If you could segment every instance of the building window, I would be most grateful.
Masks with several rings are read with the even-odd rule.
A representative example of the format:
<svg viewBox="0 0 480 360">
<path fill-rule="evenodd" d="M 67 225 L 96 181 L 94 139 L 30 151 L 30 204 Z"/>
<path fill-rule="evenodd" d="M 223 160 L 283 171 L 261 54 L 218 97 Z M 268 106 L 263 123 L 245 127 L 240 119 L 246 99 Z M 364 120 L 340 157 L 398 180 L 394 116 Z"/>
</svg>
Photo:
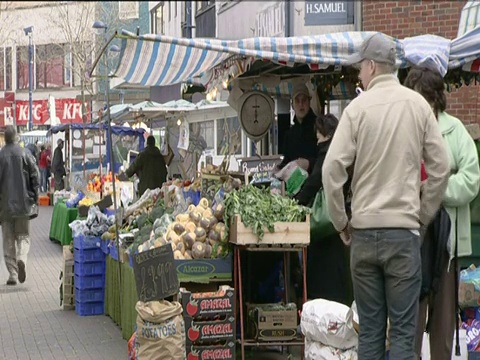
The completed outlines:
<svg viewBox="0 0 480 360">
<path fill-rule="evenodd" d="M 214 121 L 209 121 L 194 123 L 190 123 L 190 137 L 195 139 L 200 142 L 205 150 L 211 150 L 215 149 L 215 142 L 214 135 L 215 137 Z"/>
<path fill-rule="evenodd" d="M 195 3 L 197 13 L 202 11 L 211 6 L 215 4 L 215 1 L 196 1 Z"/>
<path fill-rule="evenodd" d="M 159 34 L 164 35 L 165 33 L 165 26 L 164 11 L 164 7 L 165 6 L 161 5 L 156 8 L 152 10 L 152 32 L 155 34 Z"/>
<path fill-rule="evenodd" d="M 178 13 L 178 6 L 180 5 L 178 1 L 174 1 L 173 4 L 174 2 L 174 10 L 175 10 L 174 14 L 175 18 L 177 17 Z"/>
<path fill-rule="evenodd" d="M 36 54 L 35 58 L 36 62 L 36 88 L 55 88 L 62 87 L 66 84 L 64 71 L 65 67 L 65 53 L 63 45 L 53 44 L 49 44 L 45 45 L 36 45 Z"/>
<path fill-rule="evenodd" d="M 20 46 L 16 48 L 17 70 L 17 89 L 21 90 L 22 89 L 29 89 L 29 80 L 28 73 L 29 69 L 28 64 L 28 46 Z"/>
<path fill-rule="evenodd" d="M 237 116 L 224 119 L 217 119 L 217 150 L 216 155 L 228 155 L 232 151 L 231 155 L 236 154 L 242 154 L 242 145 L 241 126 Z"/>
<path fill-rule="evenodd" d="M 119 18 L 123 20 L 130 19 L 138 19 L 139 17 L 139 2 L 137 1 L 119 1 Z"/>
<path fill-rule="evenodd" d="M 2 47 L 4 48 L 0 48 L 0 90 L 7 91 L 12 89 L 12 47 L 6 47 L 8 48 Z"/>
</svg>

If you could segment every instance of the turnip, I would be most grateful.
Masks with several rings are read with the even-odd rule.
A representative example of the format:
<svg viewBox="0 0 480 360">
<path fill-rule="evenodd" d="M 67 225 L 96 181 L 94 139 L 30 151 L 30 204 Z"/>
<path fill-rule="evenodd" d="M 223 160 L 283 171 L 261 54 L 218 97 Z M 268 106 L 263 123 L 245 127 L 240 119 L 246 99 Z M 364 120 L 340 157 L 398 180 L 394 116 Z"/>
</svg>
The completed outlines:
<svg viewBox="0 0 480 360">
<path fill-rule="evenodd" d="M 193 244 L 192 249 L 192 257 L 195 259 L 201 259 L 205 257 L 206 246 L 204 243 L 197 241 Z"/>
</svg>

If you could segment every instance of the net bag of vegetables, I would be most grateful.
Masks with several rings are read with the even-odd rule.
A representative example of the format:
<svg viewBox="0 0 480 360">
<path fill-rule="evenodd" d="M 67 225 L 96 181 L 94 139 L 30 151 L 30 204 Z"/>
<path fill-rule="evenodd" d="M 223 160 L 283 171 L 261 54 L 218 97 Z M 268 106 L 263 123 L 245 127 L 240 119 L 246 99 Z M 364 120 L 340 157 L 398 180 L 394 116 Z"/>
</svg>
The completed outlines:
<svg viewBox="0 0 480 360">
<path fill-rule="evenodd" d="M 163 301 L 156 301 L 144 302 L 138 301 L 136 305 L 137 317 L 136 321 L 137 327 L 137 338 L 136 342 L 137 348 L 137 358 L 143 360 L 171 359 L 172 360 L 184 360 L 186 356 L 185 340 L 186 341 L 184 321 L 182 315 L 182 307 L 180 303 L 161 300 Z"/>
</svg>

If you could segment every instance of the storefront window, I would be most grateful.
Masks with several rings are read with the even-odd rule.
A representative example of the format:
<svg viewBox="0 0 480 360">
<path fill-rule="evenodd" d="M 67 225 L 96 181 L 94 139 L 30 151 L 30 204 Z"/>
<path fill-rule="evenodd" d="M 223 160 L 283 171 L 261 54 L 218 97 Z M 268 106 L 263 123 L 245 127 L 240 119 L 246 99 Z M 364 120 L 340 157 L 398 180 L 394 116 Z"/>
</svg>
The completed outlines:
<svg viewBox="0 0 480 360">
<path fill-rule="evenodd" d="M 237 116 L 224 119 L 217 119 L 217 155 L 238 154 L 242 154 L 242 147 L 241 126 Z"/>
<path fill-rule="evenodd" d="M 215 129 L 214 128 L 214 120 L 210 121 L 195 123 L 190 124 L 190 139 L 196 140 L 199 144 L 205 150 L 211 150 L 215 149 L 214 134 Z"/>
</svg>

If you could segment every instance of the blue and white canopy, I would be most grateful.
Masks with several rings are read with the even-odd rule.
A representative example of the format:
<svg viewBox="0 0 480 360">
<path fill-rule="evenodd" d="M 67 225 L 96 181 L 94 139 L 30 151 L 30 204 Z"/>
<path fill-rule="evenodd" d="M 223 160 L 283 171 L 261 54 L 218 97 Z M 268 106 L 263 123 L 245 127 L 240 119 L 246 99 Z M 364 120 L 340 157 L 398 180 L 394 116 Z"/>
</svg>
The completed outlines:
<svg viewBox="0 0 480 360">
<path fill-rule="evenodd" d="M 124 30 L 121 36 L 122 42 L 119 64 L 114 75 L 129 83 L 147 86 L 161 86 L 184 82 L 200 82 L 208 88 L 221 85 L 221 81 L 228 75 L 238 76 L 245 72 L 254 61 L 259 59 L 287 66 L 298 64 L 308 64 L 312 70 L 322 69 L 332 65 L 345 65 L 347 56 L 357 51 L 363 40 L 373 33 L 369 32 L 344 32 L 302 37 L 278 38 L 251 38 L 239 40 L 199 39 L 180 38 L 149 34 L 137 36 Z M 395 39 L 400 67 L 407 67 L 412 64 L 436 67 L 444 75 L 448 69 L 454 69 L 480 58 L 480 27 L 471 30 L 457 39 L 451 40 L 436 36 L 418 36 L 402 40 Z"/>
</svg>

